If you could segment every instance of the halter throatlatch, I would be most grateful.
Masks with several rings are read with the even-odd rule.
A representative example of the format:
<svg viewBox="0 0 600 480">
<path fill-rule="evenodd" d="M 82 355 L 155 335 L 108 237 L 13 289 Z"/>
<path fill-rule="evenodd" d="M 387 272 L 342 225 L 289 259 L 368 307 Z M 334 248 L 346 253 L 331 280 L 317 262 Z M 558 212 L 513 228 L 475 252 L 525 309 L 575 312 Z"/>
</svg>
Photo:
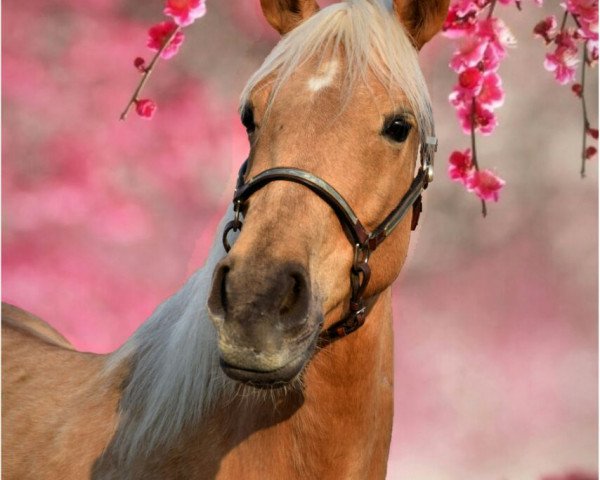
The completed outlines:
<svg viewBox="0 0 600 480">
<path fill-rule="evenodd" d="M 246 183 L 245 177 L 248 166 L 248 159 L 242 164 L 239 173 L 233 199 L 234 219 L 226 224 L 223 234 L 223 246 L 228 253 L 231 247 L 228 238 L 229 233 L 240 231 L 242 227 L 241 209 L 251 195 L 269 183 L 278 180 L 289 181 L 303 185 L 311 190 L 325 201 L 335 212 L 343 228 L 354 246 L 354 258 L 350 273 L 351 296 L 348 315 L 321 332 L 321 339 L 327 343 L 350 334 L 364 324 L 367 306 L 363 297 L 370 279 L 371 271 L 368 263 L 371 253 L 385 240 L 404 218 L 408 211 L 412 207 L 412 230 L 416 229 L 422 208 L 421 193 L 433 179 L 433 155 L 437 147 L 437 139 L 431 136 L 426 138 L 422 145 L 420 153 L 421 160 L 419 169 L 409 188 L 398 204 L 383 221 L 371 233 L 365 228 L 344 198 L 330 185 L 319 177 L 300 169 L 281 167 L 264 170 Z"/>
</svg>

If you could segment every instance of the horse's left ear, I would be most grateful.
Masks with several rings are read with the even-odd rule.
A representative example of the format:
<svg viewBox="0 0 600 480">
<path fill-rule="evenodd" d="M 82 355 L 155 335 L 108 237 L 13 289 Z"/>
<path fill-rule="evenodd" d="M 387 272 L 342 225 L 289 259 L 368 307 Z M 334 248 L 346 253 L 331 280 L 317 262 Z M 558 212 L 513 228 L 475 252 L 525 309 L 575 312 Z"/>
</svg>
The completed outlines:
<svg viewBox="0 0 600 480">
<path fill-rule="evenodd" d="M 271 26 L 276 29 L 279 33 L 283 35 L 289 32 L 304 20 L 318 11 L 319 7 L 316 0 L 260 0 L 264 16 Z"/>
<path fill-rule="evenodd" d="M 422 46 L 434 36 L 442 27 L 448 13 L 449 5 L 449 0 L 394 0 L 394 10 L 410 35 L 417 50 L 420 50 Z"/>
</svg>

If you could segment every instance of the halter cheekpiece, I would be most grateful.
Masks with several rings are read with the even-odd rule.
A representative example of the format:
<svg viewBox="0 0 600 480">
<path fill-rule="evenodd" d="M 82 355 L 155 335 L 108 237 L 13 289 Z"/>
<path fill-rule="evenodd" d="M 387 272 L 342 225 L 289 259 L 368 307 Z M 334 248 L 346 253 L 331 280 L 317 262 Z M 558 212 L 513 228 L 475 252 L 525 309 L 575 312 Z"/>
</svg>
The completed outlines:
<svg viewBox="0 0 600 480">
<path fill-rule="evenodd" d="M 383 221 L 371 233 L 366 229 L 344 198 L 329 184 L 322 179 L 301 169 L 282 167 L 267 169 L 246 182 L 245 177 L 248 166 L 247 159 L 240 168 L 233 198 L 234 212 L 234 219 L 226 224 L 223 234 L 223 246 L 228 253 L 231 247 L 228 238 L 229 231 L 237 232 L 242 229 L 241 209 L 251 195 L 273 181 L 282 180 L 304 185 L 320 197 L 333 209 L 348 237 L 354 246 L 354 258 L 350 273 L 351 294 L 348 315 L 321 332 L 321 341 L 330 342 L 350 334 L 364 324 L 367 306 L 363 297 L 370 278 L 371 272 L 368 262 L 371 254 L 390 234 L 406 215 L 410 207 L 413 207 L 411 229 L 416 229 L 422 208 L 421 193 L 433 179 L 433 155 L 437 148 L 437 138 L 428 135 L 422 144 L 420 152 L 420 167 L 409 188 L 397 205 Z"/>
</svg>

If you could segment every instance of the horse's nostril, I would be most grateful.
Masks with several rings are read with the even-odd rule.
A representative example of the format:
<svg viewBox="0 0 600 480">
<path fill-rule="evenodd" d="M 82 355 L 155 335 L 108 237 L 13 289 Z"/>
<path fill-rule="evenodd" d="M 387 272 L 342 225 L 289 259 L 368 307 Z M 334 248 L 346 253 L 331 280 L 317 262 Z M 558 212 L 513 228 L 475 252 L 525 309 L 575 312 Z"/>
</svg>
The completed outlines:
<svg viewBox="0 0 600 480">
<path fill-rule="evenodd" d="M 293 307 L 297 302 L 301 289 L 299 279 L 295 276 L 290 276 L 291 281 L 288 287 L 287 292 L 284 293 L 282 301 L 280 307 L 279 312 L 282 316 L 287 314 Z"/>
<path fill-rule="evenodd" d="M 208 307 L 213 314 L 224 316 L 227 312 L 229 304 L 227 292 L 227 278 L 230 268 L 228 265 L 222 265 L 217 268 L 213 281 L 212 289 L 208 301 Z"/>
<path fill-rule="evenodd" d="M 283 288 L 279 308 L 279 315 L 283 317 L 291 315 L 295 317 L 300 317 L 304 315 L 308 300 L 307 283 L 305 272 L 294 269 L 295 271 L 289 272 L 285 272 L 285 275 L 288 276 L 288 281 L 284 283 L 285 287 Z"/>
<path fill-rule="evenodd" d="M 227 312 L 228 304 L 227 291 L 226 287 L 227 275 L 229 272 L 229 267 L 223 267 L 222 274 L 221 272 L 220 294 L 221 305 L 225 314 Z"/>
</svg>

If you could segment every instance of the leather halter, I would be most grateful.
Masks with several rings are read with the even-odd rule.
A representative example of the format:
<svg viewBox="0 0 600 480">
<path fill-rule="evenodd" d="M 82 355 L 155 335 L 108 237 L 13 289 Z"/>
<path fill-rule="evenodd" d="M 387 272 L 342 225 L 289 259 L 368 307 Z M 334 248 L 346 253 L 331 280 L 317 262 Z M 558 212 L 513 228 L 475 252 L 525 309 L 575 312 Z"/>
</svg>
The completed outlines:
<svg viewBox="0 0 600 480">
<path fill-rule="evenodd" d="M 437 146 L 437 138 L 427 136 L 421 148 L 421 163 L 419 169 L 410 186 L 398 204 L 382 222 L 371 233 L 367 230 L 344 198 L 329 184 L 322 179 L 301 169 L 282 167 L 267 169 L 246 182 L 245 177 L 248 166 L 248 159 L 243 163 L 239 171 L 236 187 L 233 198 L 235 218 L 226 225 L 223 235 L 223 246 L 228 253 L 231 247 L 227 238 L 230 231 L 238 231 L 242 229 L 241 208 L 251 195 L 273 181 L 282 180 L 304 185 L 324 200 L 334 211 L 354 247 L 354 259 L 351 271 L 351 294 L 349 312 L 345 317 L 321 332 L 321 340 L 328 343 L 351 333 L 364 324 L 367 308 L 363 296 L 369 281 L 371 272 L 368 262 L 370 254 L 390 235 L 407 213 L 411 206 L 413 210 L 411 229 L 415 230 L 422 210 L 421 193 L 433 179 L 433 154 Z"/>
</svg>

